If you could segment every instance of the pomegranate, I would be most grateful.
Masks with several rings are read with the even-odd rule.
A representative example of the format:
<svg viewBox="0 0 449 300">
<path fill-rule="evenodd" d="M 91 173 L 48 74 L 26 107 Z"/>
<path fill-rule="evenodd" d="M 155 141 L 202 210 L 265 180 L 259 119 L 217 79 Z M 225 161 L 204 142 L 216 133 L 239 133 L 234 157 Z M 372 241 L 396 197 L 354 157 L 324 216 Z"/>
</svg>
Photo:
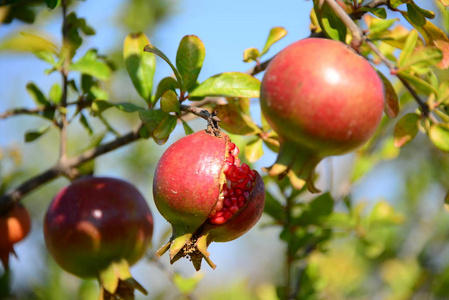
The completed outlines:
<svg viewBox="0 0 449 300">
<path fill-rule="evenodd" d="M 81 278 L 99 278 L 103 287 L 103 280 L 112 276 L 115 280 L 112 288 L 106 291 L 112 293 L 119 284 L 119 280 L 125 280 L 124 276 L 130 276 L 128 268 L 139 260 L 145 253 L 151 241 L 153 230 L 153 220 L 151 212 L 142 194 L 131 184 L 119 179 L 100 177 L 85 177 L 75 181 L 58 192 L 48 208 L 44 222 L 44 232 L 45 242 L 48 250 L 58 264 L 65 270 Z"/>
<path fill-rule="evenodd" d="M 5 269 L 9 268 L 9 253 L 16 255 L 13 248 L 13 245 L 18 242 L 25 238 L 28 234 L 30 230 L 31 226 L 30 216 L 27 210 L 20 203 L 15 203 L 10 210 L 5 213 L 0 215 L 0 259 Z"/>
<path fill-rule="evenodd" d="M 324 157 L 345 154 L 363 145 L 374 133 L 381 119 L 384 105 L 384 91 L 382 82 L 377 73 L 366 60 L 347 45 L 338 41 L 316 38 L 308 38 L 294 43 L 279 52 L 268 66 L 261 85 L 260 101 L 263 114 L 279 137 L 280 143 L 280 152 L 274 165 L 268 169 L 270 175 L 283 177 L 291 170 L 298 178 L 304 180 L 310 192 L 319 192 L 313 181 L 316 166 Z"/>
<path fill-rule="evenodd" d="M 205 131 L 200 131 L 178 140 L 167 149 L 159 160 L 155 173 L 153 185 L 153 194 L 156 205 L 161 214 L 172 226 L 172 236 L 169 242 L 156 253 L 160 256 L 169 249 L 171 264 L 183 257 L 189 257 L 196 270 L 200 269 L 203 257 L 211 267 L 215 269 L 215 264 L 210 260 L 207 248 L 212 241 L 225 242 L 238 238 L 254 226 L 261 216 L 264 207 L 265 195 L 264 184 L 260 175 L 245 163 L 241 164 L 238 158 L 239 149 L 231 142 L 229 137 L 222 133 L 222 137 L 217 137 L 210 135 Z"/>
</svg>

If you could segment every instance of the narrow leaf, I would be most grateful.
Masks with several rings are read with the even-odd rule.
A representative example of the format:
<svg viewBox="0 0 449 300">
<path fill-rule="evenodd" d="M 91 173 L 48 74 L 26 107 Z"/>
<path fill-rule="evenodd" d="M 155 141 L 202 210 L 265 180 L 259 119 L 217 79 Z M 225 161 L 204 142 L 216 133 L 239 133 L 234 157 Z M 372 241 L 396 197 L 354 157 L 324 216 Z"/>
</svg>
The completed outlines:
<svg viewBox="0 0 449 300">
<path fill-rule="evenodd" d="M 252 163 L 255 162 L 260 159 L 263 155 L 263 141 L 261 138 L 257 138 L 256 140 L 251 142 L 246 145 L 244 149 L 245 153 L 245 157 L 248 161 Z"/>
<path fill-rule="evenodd" d="M 45 126 L 47 127 L 43 127 L 37 130 L 31 130 L 26 132 L 25 135 L 25 142 L 31 142 L 39 138 L 51 128 L 51 126 Z"/>
<path fill-rule="evenodd" d="M 52 53 L 56 53 L 56 49 L 57 49 L 56 45 L 44 38 L 40 36 L 28 33 L 22 32 L 19 34 L 15 34 L 10 37 L 6 37 L 2 38 L 0 45 L 0 50 L 25 51 L 29 51 L 34 53 L 42 51 L 48 51 Z"/>
<path fill-rule="evenodd" d="M 205 47 L 203 43 L 197 36 L 193 35 L 187 35 L 182 39 L 180 43 L 177 51 L 176 62 L 176 66 L 183 79 L 183 90 L 190 91 L 194 88 L 197 83 L 197 79 L 202 67 L 205 56 Z"/>
<path fill-rule="evenodd" d="M 165 54 L 157 48 L 152 45 L 149 44 L 144 47 L 144 51 L 148 52 L 153 53 L 160 57 L 167 62 L 173 71 L 178 82 L 182 84 L 183 81 L 182 78 L 181 74 L 179 72 Z"/>
<path fill-rule="evenodd" d="M 270 31 L 268 37 L 260 55 L 261 56 L 268 52 L 271 46 L 280 40 L 287 35 L 287 31 L 285 28 L 281 27 L 273 27 Z"/>
<path fill-rule="evenodd" d="M 382 19 L 386 19 L 387 15 L 385 8 L 376 7 L 376 8 L 363 7 L 359 10 L 361 11 L 365 11 L 369 12 L 378 17 Z"/>
<path fill-rule="evenodd" d="M 93 135 L 93 130 L 84 114 L 82 112 L 80 115 L 80 122 L 89 134 L 89 135 Z"/>
<path fill-rule="evenodd" d="M 437 64 L 441 62 L 443 58 L 443 54 L 441 50 L 436 47 L 432 46 L 425 47 L 420 47 L 415 50 L 402 68 L 404 69 L 410 67 L 412 67 L 414 71 L 418 72 L 420 74 L 424 74 L 429 72 L 429 67 Z"/>
<path fill-rule="evenodd" d="M 189 126 L 187 122 L 182 119 L 181 119 L 184 130 L 186 135 L 188 135 L 194 133 L 193 129 Z"/>
<path fill-rule="evenodd" d="M 424 9 L 420 7 L 413 2 L 411 4 L 415 6 L 416 10 L 417 10 L 426 18 L 430 19 L 434 19 L 435 17 L 435 13 L 431 11 Z"/>
<path fill-rule="evenodd" d="M 38 106 L 47 106 L 50 104 L 40 89 L 33 83 L 28 83 L 26 87 L 27 90 L 30 95 L 34 101 Z"/>
<path fill-rule="evenodd" d="M 327 2 L 324 2 L 322 6 L 318 8 L 318 3 L 316 0 L 316 4 L 315 8 L 320 26 L 326 35 L 331 39 L 344 42 L 346 37 L 347 32 L 347 28 L 343 21 L 339 18 L 328 4 Z"/>
<path fill-rule="evenodd" d="M 436 88 L 432 85 L 426 81 L 418 77 L 406 72 L 399 72 L 398 75 L 405 79 L 415 87 L 422 93 L 426 95 L 431 95 L 429 94 L 433 93 L 438 96 L 438 92 Z"/>
<path fill-rule="evenodd" d="M 244 73 L 234 72 L 226 72 L 213 76 L 209 78 L 194 89 L 190 94 L 191 97 L 204 97 L 208 96 L 223 97 L 239 97 L 258 98 L 260 90 L 260 81 L 252 76 Z"/>
<path fill-rule="evenodd" d="M 407 62 L 415 48 L 418 40 L 418 34 L 417 30 L 414 29 L 410 31 L 410 32 L 405 43 L 404 47 L 400 53 L 398 62 L 399 66 L 400 67 L 404 66 Z"/>
<path fill-rule="evenodd" d="M 394 145 L 397 147 L 402 147 L 409 142 L 414 139 L 414 138 L 418 132 L 418 128 L 419 116 L 414 113 L 410 113 L 403 116 L 397 123 L 394 130 Z"/>
<path fill-rule="evenodd" d="M 98 60 L 97 55 L 97 51 L 92 49 L 87 51 L 85 55 L 79 60 L 69 65 L 69 69 L 73 71 L 78 71 L 78 72 L 96 77 L 101 80 L 108 80 L 111 74 L 111 70 L 105 62 Z"/>
<path fill-rule="evenodd" d="M 425 17 L 421 12 L 422 11 L 418 10 L 416 5 L 412 2 L 413 3 L 407 3 L 407 11 L 410 19 L 413 24 L 417 26 L 424 26 L 426 22 L 426 18 Z"/>
<path fill-rule="evenodd" d="M 126 68 L 135 88 L 140 96 L 147 102 L 150 102 L 153 84 L 153 80 L 156 67 L 156 59 L 154 54 L 142 51 L 146 45 L 151 43 L 144 33 L 133 33 L 135 34 L 130 34 L 125 38 L 123 54 Z"/>
<path fill-rule="evenodd" d="M 429 137 L 433 144 L 439 149 L 445 152 L 449 152 L 449 129 L 448 127 L 441 124 L 434 124 L 436 125 L 432 125 L 429 131 Z"/>
<path fill-rule="evenodd" d="M 244 50 L 243 57 L 243 61 L 245 62 L 249 62 L 256 61 L 260 58 L 261 54 L 257 48 L 248 48 Z"/>
<path fill-rule="evenodd" d="M 162 95 L 161 100 L 161 109 L 166 112 L 173 112 L 180 113 L 180 104 L 177 96 L 175 92 L 171 90 L 168 90 Z"/>
<path fill-rule="evenodd" d="M 395 118 L 398 114 L 400 109 L 399 106 L 399 101 L 398 96 L 391 82 L 382 73 L 378 71 L 378 73 L 382 80 L 384 86 L 385 96 L 385 102 L 384 111 L 387 116 L 391 118 Z"/>
</svg>

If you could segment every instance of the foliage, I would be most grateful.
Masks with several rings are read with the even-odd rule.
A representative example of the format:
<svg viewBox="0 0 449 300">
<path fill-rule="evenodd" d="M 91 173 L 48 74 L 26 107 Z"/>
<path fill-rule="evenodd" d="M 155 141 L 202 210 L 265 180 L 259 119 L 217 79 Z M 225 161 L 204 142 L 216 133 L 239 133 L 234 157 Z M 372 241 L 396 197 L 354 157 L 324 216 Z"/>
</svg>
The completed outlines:
<svg viewBox="0 0 449 300">
<path fill-rule="evenodd" d="M 446 242 L 449 225 L 443 206 L 442 190 L 448 190 L 449 171 L 449 75 L 448 0 L 435 0 L 432 10 L 421 7 L 420 1 L 402 0 L 377 1 L 339 0 L 339 9 L 335 9 L 334 0 L 314 1 L 310 13 L 311 36 L 334 39 L 350 44 L 375 66 L 384 83 L 386 100 L 386 115 L 373 138 L 353 155 L 353 164 L 341 189 L 331 188 L 319 195 L 310 195 L 291 174 L 281 180 L 265 176 L 266 202 L 262 229 L 275 229 L 279 233 L 277 241 L 285 247 L 284 257 L 276 258 L 283 267 L 284 278 L 261 285 L 233 284 L 233 289 L 214 291 L 197 299 L 358 299 L 376 296 L 383 299 L 443 298 L 448 296 L 449 264 Z M 236 137 L 247 163 L 257 165 L 267 152 L 278 152 L 279 139 L 263 117 L 254 114 L 250 99 L 259 98 L 260 80 L 255 76 L 268 66 L 267 51 L 287 34 L 287 29 L 278 26 L 271 29 L 261 49 L 251 47 L 243 51 L 243 61 L 254 65 L 248 72 L 217 70 L 216 75 L 199 81 L 206 55 L 206 47 L 200 36 L 186 35 L 180 40 L 175 57 L 170 57 L 143 33 L 152 31 L 174 9 L 164 1 L 132 1 L 127 4 L 121 17 L 129 33 L 123 41 L 123 59 L 118 65 L 97 49 L 82 47 L 95 30 L 87 20 L 77 15 L 75 1 L 57 0 L 0 0 L 0 21 L 5 24 L 16 22 L 34 23 L 37 15 L 50 9 L 58 18 L 63 10 L 61 42 L 57 43 L 42 33 L 14 33 L 0 41 L 0 51 L 29 52 L 48 66 L 46 73 L 62 77 L 47 90 L 33 82 L 27 83 L 26 90 L 35 103 L 33 108 L 12 108 L 0 114 L 0 120 L 24 114 L 38 117 L 46 122 L 44 126 L 26 130 L 23 141 L 33 144 L 40 151 L 37 142 L 57 133 L 60 138 L 52 153 L 60 151 L 55 165 L 39 174 L 31 166 L 21 165 L 20 151 L 13 146 L 0 149 L 0 212 L 36 188 L 62 175 L 71 180 L 81 175 L 94 173 L 96 158 L 130 144 L 133 154 L 119 161 L 129 167 L 129 176 L 136 180 L 149 172 L 142 165 L 153 164 L 156 157 L 147 154 L 167 142 L 181 124 L 186 135 L 193 132 L 192 118 L 204 118 L 202 129 L 215 120 L 212 112 L 217 110 L 221 128 Z M 383 167 L 403 170 L 396 186 L 397 198 L 381 200 L 374 204 L 361 201 L 356 197 L 363 180 Z M 69 285 L 63 290 L 58 283 L 65 279 L 56 265 L 51 262 L 45 282 L 19 294 L 23 297 L 32 294 L 41 299 L 68 299 L 77 293 L 86 299 L 94 294 L 91 282 L 83 282 L 78 290 Z M 193 300 L 204 274 L 186 276 L 177 270 L 169 270 L 150 254 L 147 262 L 163 272 L 179 294 Z M 123 69 L 128 73 L 129 87 L 134 87 L 139 100 L 116 99 L 107 83 Z M 160 63 L 167 64 L 172 72 L 155 82 L 156 65 Z M 429 207 L 423 199 L 441 197 L 439 207 Z M 85 131 L 72 138 L 67 131 L 79 124 Z M 9 273 L 5 271 L 0 286 L 10 286 Z M 29 199 L 29 203 L 39 215 L 45 209 Z M 361 27 L 364 33 L 360 38 L 357 34 Z M 160 299 L 170 293 L 164 290 Z"/>
</svg>

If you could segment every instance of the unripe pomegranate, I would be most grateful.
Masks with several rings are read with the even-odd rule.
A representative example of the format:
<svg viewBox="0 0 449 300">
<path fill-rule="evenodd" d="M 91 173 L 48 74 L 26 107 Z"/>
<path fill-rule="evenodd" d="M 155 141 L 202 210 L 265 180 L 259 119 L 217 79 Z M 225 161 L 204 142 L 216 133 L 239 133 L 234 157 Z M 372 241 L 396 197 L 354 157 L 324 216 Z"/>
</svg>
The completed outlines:
<svg viewBox="0 0 449 300">
<path fill-rule="evenodd" d="M 262 81 L 260 99 L 262 111 L 272 128 L 279 136 L 281 146 L 277 160 L 269 170 L 270 175 L 284 176 L 291 170 L 301 179 L 305 180 L 310 192 L 320 192 L 313 184 L 315 167 L 326 156 L 345 154 L 363 145 L 374 133 L 381 119 L 384 105 L 384 91 L 382 82 L 377 73 L 365 59 L 344 43 L 326 39 L 309 38 L 293 43 L 276 55 L 269 65 Z"/>
<path fill-rule="evenodd" d="M 65 270 L 81 278 L 100 278 L 100 282 L 108 276 L 117 277 L 117 285 L 118 279 L 125 280 L 122 276 L 129 276 L 128 267 L 137 262 L 145 253 L 150 244 L 153 231 L 153 220 L 151 212 L 143 196 L 132 184 L 119 179 L 103 177 L 85 177 L 75 181 L 58 192 L 48 208 L 44 222 L 44 232 L 45 242 L 48 250 L 58 264 Z M 115 291 L 107 290 L 112 293 Z"/>
<path fill-rule="evenodd" d="M 200 131 L 178 140 L 167 149 L 159 160 L 155 173 L 153 185 L 153 192 L 156 205 L 161 214 L 172 226 L 173 234 L 169 242 L 157 252 L 160 256 L 170 248 L 170 259 L 171 263 L 185 256 L 190 257 L 196 270 L 200 269 L 203 257 L 213 269 L 215 266 L 209 258 L 207 247 L 212 241 L 221 242 L 231 241 L 241 236 L 254 226 L 261 216 L 264 207 L 265 195 L 264 184 L 259 174 L 246 164 L 240 164 L 238 157 L 239 149 L 231 142 L 229 137 L 222 133 L 222 137 L 217 137 L 210 135 L 205 131 Z"/>
<path fill-rule="evenodd" d="M 25 238 L 28 234 L 30 230 L 31 226 L 30 216 L 27 210 L 20 203 L 14 203 L 12 208 L 3 214 L 0 214 L 0 259 L 5 269 L 9 269 L 9 257 L 10 253 L 16 255 L 13 248 L 13 245 Z"/>
</svg>

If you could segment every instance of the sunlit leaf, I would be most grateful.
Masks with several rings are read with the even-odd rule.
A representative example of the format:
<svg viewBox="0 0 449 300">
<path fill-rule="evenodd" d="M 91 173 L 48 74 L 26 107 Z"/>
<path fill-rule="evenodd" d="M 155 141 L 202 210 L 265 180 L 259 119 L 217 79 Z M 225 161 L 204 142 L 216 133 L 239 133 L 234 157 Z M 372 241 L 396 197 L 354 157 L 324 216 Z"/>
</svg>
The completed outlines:
<svg viewBox="0 0 449 300">
<path fill-rule="evenodd" d="M 245 158 L 251 163 L 255 162 L 260 159 L 263 155 L 263 141 L 261 138 L 257 138 L 256 140 L 249 143 L 245 146 L 244 150 L 245 154 Z"/>
<path fill-rule="evenodd" d="M 397 123 L 394 130 L 394 145 L 397 147 L 402 147 L 412 140 L 413 140 L 417 133 L 418 133 L 418 129 L 419 115 L 414 113 L 410 113 L 403 116 Z"/>
<path fill-rule="evenodd" d="M 268 52 L 270 48 L 273 44 L 277 42 L 287 35 L 287 31 L 285 28 L 281 27 L 272 27 L 270 31 L 268 37 L 260 55 L 261 56 Z"/>
<path fill-rule="evenodd" d="M 376 34 L 383 32 L 387 30 L 393 25 L 397 22 L 397 19 L 392 19 L 384 20 L 373 17 L 370 15 L 365 15 L 364 18 L 365 22 L 366 22 L 369 29 L 369 32 L 370 36 Z"/>
<path fill-rule="evenodd" d="M 177 96 L 175 92 L 171 90 L 168 90 L 162 95 L 161 100 L 161 109 L 166 112 L 173 112 L 180 113 L 180 104 Z"/>
<path fill-rule="evenodd" d="M 141 33 L 133 33 L 135 34 L 130 34 L 125 38 L 123 52 L 126 68 L 135 88 L 140 96 L 147 102 L 150 102 L 153 84 L 153 79 L 156 67 L 156 59 L 153 53 L 144 52 L 143 50 L 146 45 L 150 43 L 145 34 Z"/>
<path fill-rule="evenodd" d="M 369 12 L 382 19 L 386 19 L 387 15 L 386 10 L 384 8 L 378 7 L 373 8 L 367 7 L 363 7 L 359 10 L 361 11 L 365 11 Z"/>
<path fill-rule="evenodd" d="M 49 92 L 49 98 L 53 103 L 58 104 L 61 102 L 62 94 L 62 89 L 60 85 L 56 83 L 54 83 Z"/>
<path fill-rule="evenodd" d="M 164 53 L 154 46 L 149 44 L 144 47 L 144 51 L 148 52 L 153 53 L 160 57 L 169 64 L 169 65 L 174 73 L 177 80 L 182 85 L 183 82 L 181 74 L 179 72 L 173 64 Z"/>
<path fill-rule="evenodd" d="M 252 76 L 244 73 L 236 72 L 226 72 L 211 77 L 207 79 L 193 90 L 190 94 L 190 97 L 204 97 L 208 96 L 221 97 L 239 97 L 258 98 L 260 90 L 260 81 Z"/>
<path fill-rule="evenodd" d="M 399 56 L 399 60 L 398 61 L 399 67 L 401 67 L 406 64 L 411 55 L 415 48 L 418 40 L 418 31 L 416 30 L 411 30 L 408 36 L 403 49 L 402 50 Z"/>
<path fill-rule="evenodd" d="M 16 33 L 10 37 L 3 37 L 0 43 L 0 50 L 21 51 L 28 51 L 33 52 L 48 51 L 51 53 L 56 53 L 56 49 L 57 49 L 56 45 L 44 38 L 40 36 L 33 34 L 22 32 L 19 34 Z"/>
<path fill-rule="evenodd" d="M 438 68 L 445 69 L 449 69 L 449 42 L 441 40 L 435 40 L 434 43 L 437 48 L 442 52 L 443 58 L 439 64 L 437 66 Z"/>
<path fill-rule="evenodd" d="M 318 1 L 315 1 L 315 9 L 319 23 L 321 28 L 328 37 L 334 40 L 341 41 L 345 41 L 347 31 L 347 27 L 340 18 L 339 18 L 328 4 L 329 3 L 325 2 L 319 7 Z"/>
<path fill-rule="evenodd" d="M 437 90 L 433 85 L 422 79 L 416 76 L 406 72 L 401 71 L 397 74 L 406 80 L 419 90 L 421 92 L 427 95 L 433 93 L 437 95 L 438 95 L 438 91 Z"/>
<path fill-rule="evenodd" d="M 165 77 L 158 84 L 155 96 L 155 101 L 156 101 L 161 98 L 162 94 L 169 90 L 175 91 L 175 90 L 180 88 L 179 84 L 174 77 Z"/>
<path fill-rule="evenodd" d="M 244 50 L 243 56 L 243 60 L 244 62 L 248 62 L 257 61 L 261 55 L 258 49 L 256 48 L 248 48 Z"/>
<path fill-rule="evenodd" d="M 125 102 L 119 103 L 113 103 L 103 100 L 95 100 L 94 102 L 93 100 L 91 107 L 97 116 L 98 115 L 102 113 L 106 110 L 112 107 L 116 107 L 118 109 L 122 111 L 130 113 L 140 111 L 145 109 L 132 103 Z"/>
<path fill-rule="evenodd" d="M 449 127 L 442 124 L 435 124 L 433 125 L 432 125 L 429 131 L 429 137 L 433 144 L 439 149 L 445 152 L 449 152 Z"/>
<path fill-rule="evenodd" d="M 98 59 L 97 54 L 97 50 L 92 49 L 87 51 L 85 55 L 77 61 L 69 65 L 69 69 L 73 71 L 78 71 L 78 72 L 96 77 L 101 80 L 108 80 L 111 74 L 111 70 L 109 66 L 104 62 Z"/>
<path fill-rule="evenodd" d="M 429 67 L 440 63 L 443 58 L 442 51 L 436 47 L 432 46 L 428 46 L 426 47 L 419 47 L 410 55 L 409 59 L 405 61 L 405 64 L 401 68 L 405 69 L 409 67 L 412 67 L 414 71 L 418 72 L 419 74 L 423 74 L 429 72 Z"/>
<path fill-rule="evenodd" d="M 241 135 L 252 135 L 257 133 L 261 131 L 260 129 L 248 115 L 243 112 L 240 106 L 235 103 L 231 102 L 229 104 L 223 105 L 215 105 L 213 109 L 218 111 L 218 116 L 221 120 L 220 125 L 222 128 L 231 133 Z"/>
<path fill-rule="evenodd" d="M 204 276 L 204 273 L 196 273 L 192 276 L 188 278 L 184 277 L 178 273 L 173 274 L 173 282 L 179 291 L 185 294 L 188 294 L 192 292 L 198 285 Z"/>
<path fill-rule="evenodd" d="M 181 41 L 177 50 L 176 63 L 177 68 L 183 79 L 183 90 L 190 91 L 194 88 L 197 83 L 197 79 L 202 67 L 205 56 L 205 47 L 203 43 L 197 36 L 193 35 L 186 35 Z"/>
<path fill-rule="evenodd" d="M 398 114 L 400 109 L 399 106 L 399 101 L 398 96 L 391 82 L 382 73 L 378 71 L 383 83 L 385 92 L 385 102 L 384 111 L 387 116 L 391 118 L 395 118 Z"/>
<path fill-rule="evenodd" d="M 449 5 L 449 0 L 439 0 L 440 2 L 443 6 L 448 7 Z"/>
</svg>

